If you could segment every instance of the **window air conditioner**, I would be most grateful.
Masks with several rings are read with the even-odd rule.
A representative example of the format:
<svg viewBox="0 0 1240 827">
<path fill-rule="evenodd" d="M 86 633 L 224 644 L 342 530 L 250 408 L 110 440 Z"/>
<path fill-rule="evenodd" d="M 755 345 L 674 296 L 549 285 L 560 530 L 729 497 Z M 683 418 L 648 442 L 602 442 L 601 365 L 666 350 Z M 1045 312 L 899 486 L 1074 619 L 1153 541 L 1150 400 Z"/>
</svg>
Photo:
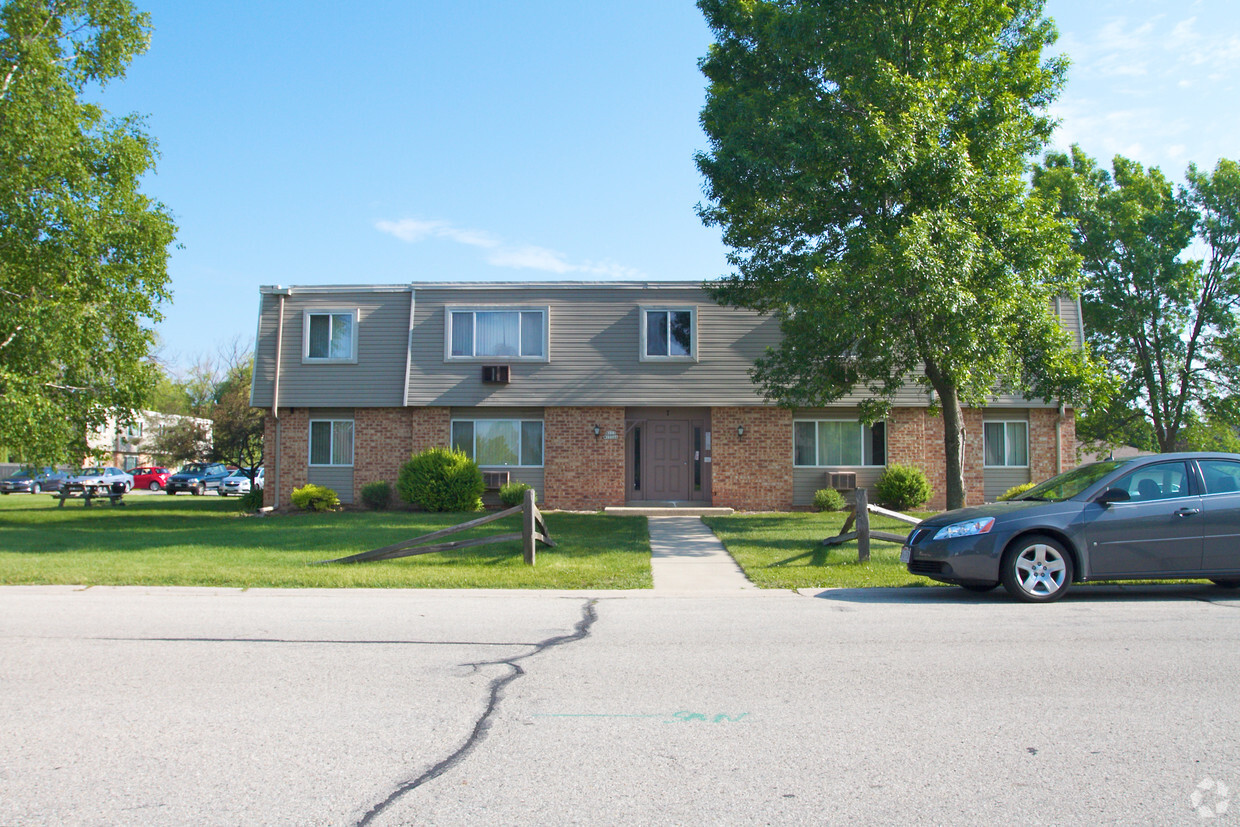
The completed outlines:
<svg viewBox="0 0 1240 827">
<path fill-rule="evenodd" d="M 826 472 L 828 487 L 841 491 L 855 490 L 857 486 L 857 478 L 855 472 Z"/>
<path fill-rule="evenodd" d="M 508 365 L 484 365 L 482 368 L 482 381 L 485 383 L 509 383 L 510 379 L 510 369 Z"/>
<path fill-rule="evenodd" d="M 484 485 L 487 490 L 496 490 L 506 484 L 510 481 L 510 475 L 508 471 L 484 471 L 482 474 Z"/>
</svg>

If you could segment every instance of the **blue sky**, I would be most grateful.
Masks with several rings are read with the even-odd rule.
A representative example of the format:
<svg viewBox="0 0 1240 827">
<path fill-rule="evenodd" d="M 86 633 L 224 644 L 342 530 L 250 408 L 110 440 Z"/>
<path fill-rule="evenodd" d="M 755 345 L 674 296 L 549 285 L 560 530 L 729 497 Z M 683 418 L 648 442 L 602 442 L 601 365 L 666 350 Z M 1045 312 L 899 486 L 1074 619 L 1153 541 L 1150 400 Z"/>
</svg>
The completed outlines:
<svg viewBox="0 0 1240 827">
<path fill-rule="evenodd" d="M 137 0 L 153 16 L 153 45 L 102 98 L 112 113 L 143 112 L 163 154 L 145 189 L 173 211 L 181 231 L 170 261 L 174 297 L 158 327 L 166 360 L 183 365 L 239 337 L 247 344 L 254 334 L 259 285 L 636 278 L 698 280 L 721 275 L 727 267 L 717 229 L 702 227 L 693 210 L 702 193 L 692 154 L 706 145 L 697 123 L 705 86 L 696 64 L 711 38 L 692 0 L 460 2 L 374 0 L 354 6 L 325 2 Z M 1172 3 L 1143 0 L 1047 0 L 1046 11 L 1061 29 L 1058 49 L 1073 58 L 1067 88 L 1052 111 L 1062 121 L 1056 144 L 1076 142 L 1100 160 L 1121 152 L 1180 180 L 1189 161 L 1211 168 L 1219 157 L 1238 158 L 1237 79 L 1240 75 L 1240 5 L 1231 0 Z"/>
</svg>

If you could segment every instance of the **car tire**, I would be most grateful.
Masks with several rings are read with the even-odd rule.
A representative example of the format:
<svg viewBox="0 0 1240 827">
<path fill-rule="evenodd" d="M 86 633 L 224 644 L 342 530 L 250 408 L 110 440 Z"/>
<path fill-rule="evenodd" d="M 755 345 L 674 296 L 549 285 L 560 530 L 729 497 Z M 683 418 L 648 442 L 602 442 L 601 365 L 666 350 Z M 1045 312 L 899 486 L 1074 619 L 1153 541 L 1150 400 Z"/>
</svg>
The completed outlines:
<svg viewBox="0 0 1240 827">
<path fill-rule="evenodd" d="M 37 483 L 32 484 L 31 493 L 34 494 L 38 494 L 42 492 L 41 484 Z"/>
<path fill-rule="evenodd" d="M 175 490 L 170 488 L 166 490 L 166 493 L 171 496 L 176 494 L 178 492 Z"/>
<path fill-rule="evenodd" d="M 960 584 L 961 587 L 971 592 L 982 593 L 988 592 L 996 588 L 999 584 L 998 582 L 986 584 L 984 583 L 976 583 Z"/>
<path fill-rule="evenodd" d="M 205 484 L 200 483 L 191 489 L 191 494 L 194 496 L 199 496 L 204 495 L 206 491 Z"/>
<path fill-rule="evenodd" d="M 158 492 L 162 487 L 158 480 L 152 480 L 148 486 L 148 490 L 154 492 Z"/>
<path fill-rule="evenodd" d="M 1231 589 L 1240 588 L 1240 578 L 1210 578 L 1211 582 L 1219 587 Z"/>
<path fill-rule="evenodd" d="M 1074 569 L 1072 557 L 1059 541 L 1045 535 L 1027 535 L 1012 543 L 1004 553 L 1000 566 L 1001 581 L 1006 590 L 1016 599 L 1026 602 L 1047 603 L 1060 599 L 1069 589 L 1073 581 Z"/>
</svg>

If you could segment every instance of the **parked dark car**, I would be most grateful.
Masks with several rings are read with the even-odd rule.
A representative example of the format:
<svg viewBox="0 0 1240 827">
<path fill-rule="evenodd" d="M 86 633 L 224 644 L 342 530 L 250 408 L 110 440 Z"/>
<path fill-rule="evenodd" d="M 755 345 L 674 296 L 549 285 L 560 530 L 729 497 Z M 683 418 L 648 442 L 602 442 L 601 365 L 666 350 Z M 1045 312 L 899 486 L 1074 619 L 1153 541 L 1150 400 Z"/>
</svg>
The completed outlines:
<svg viewBox="0 0 1240 827">
<path fill-rule="evenodd" d="M 55 470 L 51 468 L 41 469 L 24 469 L 0 481 L 0 494 L 6 495 L 12 493 L 30 493 L 37 494 L 44 491 L 52 492 L 60 490 L 69 475 L 65 472 Z"/>
<path fill-rule="evenodd" d="M 134 478 L 134 488 L 158 491 L 167 486 L 171 472 L 165 467 L 151 467 L 137 467 L 131 472 Z"/>
<path fill-rule="evenodd" d="M 207 490 L 217 489 L 222 480 L 228 476 L 229 472 L 225 465 L 221 463 L 188 463 L 167 480 L 166 491 L 170 496 L 182 491 L 187 491 L 195 495 L 205 494 Z"/>
<path fill-rule="evenodd" d="M 1228 589 L 1240 587 L 1240 454 L 1181 453 L 1090 463 L 1049 479 L 1010 501 L 946 512 L 921 522 L 909 535 L 901 555 L 910 572 L 977 591 L 988 591 L 1001 583 L 1012 596 L 1031 603 L 1058 600 L 1076 582 L 1105 579 L 1208 579 Z"/>
</svg>

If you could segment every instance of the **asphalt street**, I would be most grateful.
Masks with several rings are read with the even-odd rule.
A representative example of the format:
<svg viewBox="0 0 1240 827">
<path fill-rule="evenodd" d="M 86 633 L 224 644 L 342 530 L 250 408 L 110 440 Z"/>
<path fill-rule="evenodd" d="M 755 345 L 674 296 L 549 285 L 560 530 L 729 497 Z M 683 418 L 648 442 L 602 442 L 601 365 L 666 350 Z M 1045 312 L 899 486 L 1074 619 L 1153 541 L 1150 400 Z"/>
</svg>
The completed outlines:
<svg viewBox="0 0 1240 827">
<path fill-rule="evenodd" d="M 222 824 L 715 824 L 1240 823 L 1240 594 L 1206 586 L 1079 587 L 1059 604 L 1029 607 L 1003 596 L 936 588 L 662 597 L 650 592 L 492 592 L 0 587 L 0 825 Z"/>
</svg>

